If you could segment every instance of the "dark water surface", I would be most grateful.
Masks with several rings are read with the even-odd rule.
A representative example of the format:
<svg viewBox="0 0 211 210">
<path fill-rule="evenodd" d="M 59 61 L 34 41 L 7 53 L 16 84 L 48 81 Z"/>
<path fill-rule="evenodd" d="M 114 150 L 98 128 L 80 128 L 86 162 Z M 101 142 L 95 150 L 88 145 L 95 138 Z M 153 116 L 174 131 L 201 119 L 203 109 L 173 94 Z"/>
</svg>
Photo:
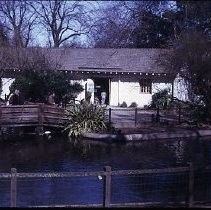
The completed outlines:
<svg viewBox="0 0 211 210">
<path fill-rule="evenodd" d="M 108 165 L 112 167 L 112 170 L 133 169 L 163 168 L 168 167 L 187 166 L 187 162 L 192 162 L 196 165 L 206 165 L 211 163 L 211 139 L 162 140 L 158 141 L 147 141 L 137 144 L 132 145 L 118 144 L 98 144 L 92 145 L 85 153 L 84 149 L 76 148 L 66 139 L 62 138 L 58 138 L 38 140 L 31 136 L 19 141 L 5 142 L 0 142 L 0 173 L 10 172 L 11 168 L 16 168 L 18 172 L 67 172 L 90 171 L 102 171 L 104 166 Z M 74 204 L 102 203 L 102 199 L 103 189 L 102 180 L 97 177 L 73 177 L 69 178 L 46 178 L 24 179 L 18 180 L 18 191 L 17 206 L 23 206 L 46 205 Z M 114 177 L 112 183 L 112 197 L 111 201 L 114 203 L 122 202 L 149 201 L 158 201 L 168 199 L 167 193 L 162 191 L 155 193 L 143 194 L 143 189 L 136 188 L 136 183 L 140 182 L 140 177 Z M 0 180 L 0 206 L 10 206 L 10 180 Z M 148 182 L 148 185 L 159 179 L 160 184 L 163 178 L 165 181 L 170 179 L 168 175 L 155 178 Z M 154 185 L 150 185 L 147 189 L 154 188 L 159 189 L 155 182 Z M 180 196 L 181 192 L 174 192 Z M 149 179 L 142 176 L 141 179 Z"/>
</svg>

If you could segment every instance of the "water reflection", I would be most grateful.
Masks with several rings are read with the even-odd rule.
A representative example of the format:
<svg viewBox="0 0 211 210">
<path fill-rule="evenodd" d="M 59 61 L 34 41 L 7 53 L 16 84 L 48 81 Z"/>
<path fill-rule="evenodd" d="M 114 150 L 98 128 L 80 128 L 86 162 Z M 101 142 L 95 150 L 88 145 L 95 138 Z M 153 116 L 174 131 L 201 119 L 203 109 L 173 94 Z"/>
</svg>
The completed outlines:
<svg viewBox="0 0 211 210">
<path fill-rule="evenodd" d="M 32 137 L 29 139 L 24 139 L 23 141 L 13 142 L 0 142 L 0 172 L 8 172 L 13 167 L 17 168 L 18 171 L 30 172 L 37 171 L 70 171 L 74 170 L 78 171 L 83 170 L 101 170 L 105 165 L 109 165 L 114 169 L 128 169 L 151 168 L 158 168 L 162 167 L 184 165 L 188 162 L 192 162 L 196 164 L 210 163 L 211 157 L 211 139 L 168 140 L 152 141 L 145 141 L 141 143 L 131 145 L 121 144 L 100 144 L 91 145 L 89 149 L 84 153 L 82 152 L 82 148 L 75 148 L 67 139 L 61 138 L 56 138 L 50 141 L 44 140 L 38 140 Z"/>
<path fill-rule="evenodd" d="M 0 142 L 0 172 L 10 172 L 12 167 L 16 167 L 18 172 L 41 172 L 70 171 L 102 171 L 104 166 L 110 165 L 112 170 L 127 169 L 135 169 L 158 168 L 178 166 L 186 166 L 188 161 L 198 165 L 209 164 L 211 160 L 211 139 L 200 139 L 145 141 L 141 143 L 129 145 L 123 144 L 99 144 L 91 145 L 90 149 L 85 153 L 72 146 L 66 138 L 56 138 L 49 140 L 44 139 L 40 140 L 30 137 L 21 141 L 5 142 Z M 96 177 L 73 177 L 60 179 L 55 178 L 35 179 L 22 179 L 18 181 L 18 206 L 42 205 L 63 204 L 102 203 L 102 192 L 103 182 Z M 166 176 L 160 177 L 144 177 L 116 177 L 112 178 L 112 202 L 150 201 L 155 199 L 163 201 L 176 195 L 180 198 L 185 196 L 186 190 L 187 175 L 184 173 L 184 179 L 179 182 L 177 177 L 170 177 Z M 0 206 L 9 206 L 10 194 L 10 181 L 0 181 Z M 181 186 L 180 189 L 184 188 L 183 193 L 175 191 L 172 195 L 163 190 L 164 187 L 172 187 L 173 185 Z M 141 190 L 135 185 L 142 183 L 143 179 L 147 179 L 147 186 L 142 186 Z M 157 188 L 156 192 L 150 193 L 146 191 L 153 188 Z"/>
</svg>

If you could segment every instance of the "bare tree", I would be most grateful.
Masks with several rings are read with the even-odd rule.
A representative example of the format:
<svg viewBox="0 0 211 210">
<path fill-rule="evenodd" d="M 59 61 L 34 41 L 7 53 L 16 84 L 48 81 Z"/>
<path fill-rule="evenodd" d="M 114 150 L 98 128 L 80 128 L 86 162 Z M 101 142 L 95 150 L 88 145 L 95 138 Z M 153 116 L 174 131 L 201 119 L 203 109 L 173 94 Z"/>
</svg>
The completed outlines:
<svg viewBox="0 0 211 210">
<path fill-rule="evenodd" d="M 71 38 L 87 33 L 89 29 L 89 24 L 90 19 L 89 15 L 87 11 L 85 11 L 85 6 L 82 2 L 78 1 L 55 0 L 50 1 L 37 1 L 37 5 L 34 8 L 40 18 L 41 23 L 45 28 L 49 34 L 49 40 L 51 45 L 53 44 L 54 47 L 59 47 L 63 43 Z"/>
<path fill-rule="evenodd" d="M 93 25 L 91 32 L 91 37 L 94 43 L 93 45 L 96 47 L 129 47 L 130 45 L 130 37 L 132 29 L 130 22 L 131 21 L 130 14 L 129 10 L 125 9 L 124 4 L 123 2 L 111 2 L 108 4 L 101 4 L 102 7 L 96 12 L 98 12 L 96 16 L 97 16 L 95 23 Z"/>
<path fill-rule="evenodd" d="M 0 47 L 4 47 L 9 46 L 9 40 L 7 32 L 5 30 L 5 26 L 4 28 L 3 24 L 0 23 Z"/>
<path fill-rule="evenodd" d="M 4 0 L 0 1 L 0 15 L 4 22 L 3 22 L 5 26 L 11 32 L 12 36 L 13 45 L 19 47 L 27 47 L 30 41 L 31 41 L 32 31 L 36 21 L 36 14 L 32 9 L 31 5 L 32 6 L 35 2 L 31 1 L 23 0 L 16 1 L 18 0 L 9 1 L 11 0 Z"/>
</svg>

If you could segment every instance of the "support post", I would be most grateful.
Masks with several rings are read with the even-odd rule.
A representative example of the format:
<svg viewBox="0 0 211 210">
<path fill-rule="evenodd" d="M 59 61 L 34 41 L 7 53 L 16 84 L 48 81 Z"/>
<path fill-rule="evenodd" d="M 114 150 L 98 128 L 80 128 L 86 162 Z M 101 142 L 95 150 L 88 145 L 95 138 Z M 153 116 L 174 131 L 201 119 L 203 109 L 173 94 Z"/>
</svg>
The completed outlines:
<svg viewBox="0 0 211 210">
<path fill-rule="evenodd" d="M 11 207 L 16 207 L 17 197 L 17 169 L 15 168 L 11 168 Z"/>
<path fill-rule="evenodd" d="M 38 125 L 36 129 L 36 133 L 37 135 L 41 135 L 43 132 L 43 104 L 39 104 L 38 109 Z"/>
<path fill-rule="evenodd" d="M 105 166 L 104 171 L 105 169 L 104 184 L 104 188 L 103 203 L 103 207 L 108 207 L 110 206 L 111 196 L 111 167 L 109 166 Z"/>
<path fill-rule="evenodd" d="M 189 163 L 189 179 L 188 194 L 188 206 L 189 208 L 193 206 L 194 198 L 194 170 L 193 163 Z"/>
<path fill-rule="evenodd" d="M 172 80 L 172 85 L 171 98 L 171 102 L 173 102 L 174 98 L 174 82 Z"/>
<path fill-rule="evenodd" d="M 111 108 L 109 108 L 109 126 L 111 123 Z"/>
<path fill-rule="evenodd" d="M 135 108 L 135 128 L 137 125 L 137 108 Z"/>
</svg>

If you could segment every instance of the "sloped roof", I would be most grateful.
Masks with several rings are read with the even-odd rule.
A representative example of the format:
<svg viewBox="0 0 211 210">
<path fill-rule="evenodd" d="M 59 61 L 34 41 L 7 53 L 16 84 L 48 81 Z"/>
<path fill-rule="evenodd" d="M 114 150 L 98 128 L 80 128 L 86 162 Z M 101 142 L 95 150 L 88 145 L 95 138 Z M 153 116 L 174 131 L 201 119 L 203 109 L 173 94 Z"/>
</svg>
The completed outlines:
<svg viewBox="0 0 211 210">
<path fill-rule="evenodd" d="M 170 73 L 170 69 L 168 71 L 157 62 L 161 54 L 167 51 L 166 49 L 153 49 L 145 48 L 141 49 L 127 48 L 107 48 L 109 49 L 101 48 L 63 48 L 24 48 L 17 52 L 15 48 L 8 48 L 9 55 L 14 54 L 18 59 L 27 55 L 32 55 L 34 49 L 36 50 L 36 53 L 39 53 L 39 49 L 45 56 L 50 58 L 50 62 L 58 63 L 60 70 L 71 71 L 78 71 L 107 72 L 127 72 L 150 73 Z M 5 60 L 7 68 L 18 68 L 13 60 L 9 62 L 10 61 L 6 61 L 1 55 L 1 60 Z M 5 48 L 1 48 L 0 51 L 2 55 L 5 55 Z"/>
<path fill-rule="evenodd" d="M 73 71 L 83 70 L 84 71 L 88 70 L 93 71 L 104 71 L 129 72 L 127 71 L 150 73 L 167 73 L 165 69 L 158 65 L 157 60 L 160 54 L 167 50 L 155 49 L 140 49 L 120 48 L 116 49 L 94 48 L 79 49 L 63 48 L 50 48 L 49 53 L 50 57 L 56 59 L 60 62 L 62 70 Z"/>
</svg>

